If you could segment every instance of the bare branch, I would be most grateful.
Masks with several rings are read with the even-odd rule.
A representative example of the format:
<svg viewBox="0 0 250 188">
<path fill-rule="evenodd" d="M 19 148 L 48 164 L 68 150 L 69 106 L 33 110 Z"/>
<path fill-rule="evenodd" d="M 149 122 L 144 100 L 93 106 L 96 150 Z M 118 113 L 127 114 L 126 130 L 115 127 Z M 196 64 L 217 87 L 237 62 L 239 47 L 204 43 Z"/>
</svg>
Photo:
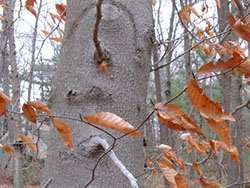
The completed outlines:
<svg viewBox="0 0 250 188">
<path fill-rule="evenodd" d="M 232 115 L 236 114 L 238 111 L 245 107 L 249 109 L 250 111 L 250 104 L 249 106 L 250 102 L 250 98 L 249 97 L 248 101 L 245 102 L 245 103 L 238 106 L 231 112 Z"/>
</svg>

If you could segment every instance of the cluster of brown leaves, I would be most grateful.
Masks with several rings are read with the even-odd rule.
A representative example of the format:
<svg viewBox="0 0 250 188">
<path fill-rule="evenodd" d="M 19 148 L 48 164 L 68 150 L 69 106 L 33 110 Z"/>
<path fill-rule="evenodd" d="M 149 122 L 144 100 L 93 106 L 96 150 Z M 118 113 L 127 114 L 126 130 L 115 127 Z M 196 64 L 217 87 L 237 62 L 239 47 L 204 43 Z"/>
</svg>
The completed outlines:
<svg viewBox="0 0 250 188">
<path fill-rule="evenodd" d="M 29 121 L 35 124 L 37 123 L 37 114 L 35 110 L 35 109 L 43 112 L 50 116 L 51 112 L 47 106 L 48 105 L 46 105 L 40 101 L 30 101 L 22 105 L 23 116 Z M 49 117 L 61 136 L 65 144 L 69 149 L 73 150 L 73 145 L 70 136 L 71 132 L 71 128 L 63 122 L 57 121 L 54 117 Z M 6 109 L 6 102 L 10 103 L 14 103 L 5 95 L 6 94 L 0 93 L 0 116 L 4 116 L 3 115 L 7 116 Z M 37 147 L 32 138 L 30 138 L 26 136 L 20 135 L 19 138 L 22 142 L 26 144 L 35 152 L 37 152 Z M 12 148 L 8 146 L 4 146 L 0 144 L 0 148 L 4 149 L 12 158 L 14 155 L 11 149 Z"/>
<path fill-rule="evenodd" d="M 66 10 L 67 6 L 65 4 L 61 3 L 62 4 L 57 4 L 55 5 L 57 12 L 57 14 L 49 13 L 54 24 L 56 24 L 56 20 L 62 23 L 66 21 Z M 38 16 L 36 10 L 34 8 L 34 4 L 37 3 L 36 0 L 26 0 L 25 5 L 26 9 L 30 12 L 38 19 Z M 48 39 L 53 40 L 62 43 L 63 41 L 61 37 L 51 37 Z M 50 34 L 50 32 L 43 30 L 42 32 L 47 36 L 51 35 Z M 58 30 L 63 34 L 65 32 L 61 29 Z M 52 25 L 48 22 L 47 22 L 50 27 Z"/>
</svg>

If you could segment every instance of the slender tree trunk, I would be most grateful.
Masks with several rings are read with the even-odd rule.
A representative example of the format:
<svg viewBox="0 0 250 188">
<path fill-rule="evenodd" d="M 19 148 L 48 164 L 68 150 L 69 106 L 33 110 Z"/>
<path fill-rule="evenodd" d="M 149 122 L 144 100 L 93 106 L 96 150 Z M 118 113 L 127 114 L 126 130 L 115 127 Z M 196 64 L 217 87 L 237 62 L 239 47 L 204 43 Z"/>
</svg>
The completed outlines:
<svg viewBox="0 0 250 188">
<path fill-rule="evenodd" d="M 58 69 L 53 80 L 52 109 L 53 113 L 58 115 L 79 118 L 79 114 L 84 115 L 107 111 L 113 112 L 123 118 L 134 126 L 138 126 L 146 117 L 146 97 L 151 58 L 151 41 L 153 25 L 151 1 L 141 0 L 104 1 L 102 5 L 102 17 L 99 30 L 99 38 L 102 48 L 106 50 L 110 55 L 110 59 L 108 65 L 107 73 L 101 73 L 99 69 L 99 65 L 95 62 L 94 57 L 95 48 L 92 40 L 92 35 L 94 27 L 96 11 L 94 2 L 89 0 L 83 1 L 81 0 L 67 1 L 67 19 L 64 40 L 59 60 Z M 54 128 L 51 129 L 51 138 L 44 173 L 43 184 L 52 178 L 52 181 L 49 187 L 81 187 L 87 184 L 92 177 L 92 170 L 103 151 L 94 149 L 99 147 L 93 143 L 93 138 L 98 137 L 102 137 L 110 144 L 111 140 L 108 136 L 99 131 L 84 124 L 73 121 L 60 120 L 71 126 L 72 130 L 71 136 L 74 146 L 74 151 L 71 152 L 63 143 L 61 138 Z M 143 171 L 144 160 L 142 136 L 126 137 L 118 142 L 114 150 L 117 156 L 133 175 L 140 175 Z M 88 186 L 93 188 L 102 187 L 123 187 L 121 188 L 131 187 L 129 182 L 112 162 L 109 158 L 105 157 L 98 166 L 96 170 L 97 178 Z M 141 176 L 138 181 L 140 187 L 145 187 L 144 179 Z M 121 134 L 110 131 L 115 135 Z"/>
<path fill-rule="evenodd" d="M 17 112 L 21 110 L 19 110 L 20 100 L 20 91 L 19 78 L 16 59 L 16 51 L 15 47 L 14 30 L 14 22 L 13 24 L 14 17 L 14 13 L 15 1 L 11 0 L 10 0 L 6 3 L 8 4 L 6 12 L 7 24 L 7 33 L 9 44 L 9 59 L 11 67 L 11 73 L 12 95 L 12 99 L 14 102 L 14 106 L 12 110 L 16 111 Z M 14 157 L 14 188 L 22 188 L 23 186 L 23 169 L 22 171 L 23 165 L 23 144 L 21 144 L 17 141 L 19 132 L 18 131 L 18 130 L 21 125 L 21 120 L 19 115 L 15 114 L 11 114 L 11 120 L 9 124 L 8 123 L 9 135 L 9 141 L 12 145 L 13 143 Z"/>
</svg>

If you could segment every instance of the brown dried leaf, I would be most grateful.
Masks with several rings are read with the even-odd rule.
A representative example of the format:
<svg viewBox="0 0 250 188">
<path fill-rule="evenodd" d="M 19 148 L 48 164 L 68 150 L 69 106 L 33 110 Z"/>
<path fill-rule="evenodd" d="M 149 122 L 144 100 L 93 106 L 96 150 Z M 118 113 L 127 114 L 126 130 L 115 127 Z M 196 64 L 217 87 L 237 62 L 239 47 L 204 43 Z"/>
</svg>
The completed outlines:
<svg viewBox="0 0 250 188">
<path fill-rule="evenodd" d="M 36 0 L 26 0 L 25 4 L 27 8 L 27 6 L 32 6 L 33 7 L 35 2 L 36 3 L 37 3 Z"/>
<path fill-rule="evenodd" d="M 0 116 L 6 115 L 4 116 L 7 117 L 6 108 L 6 104 L 5 100 L 1 97 L 0 98 Z"/>
<path fill-rule="evenodd" d="M 50 119 L 54 125 L 61 136 L 65 144 L 69 149 L 73 150 L 74 148 L 73 143 L 72 145 L 72 141 L 70 137 L 71 132 L 71 128 L 66 124 L 57 120 L 52 117 L 50 117 Z"/>
<path fill-rule="evenodd" d="M 40 111 L 42 111 L 48 114 L 51 114 L 51 111 L 48 109 L 47 104 L 46 106 L 43 102 L 39 101 L 29 101 L 27 104 L 31 106 Z"/>
<path fill-rule="evenodd" d="M 163 144 L 160 145 L 156 148 L 164 152 L 165 152 L 164 155 L 165 156 L 169 158 L 170 160 L 171 158 L 177 162 L 178 160 L 175 154 L 175 153 L 170 146 Z"/>
<path fill-rule="evenodd" d="M 200 113 L 204 118 L 211 119 L 218 122 L 221 121 L 226 120 L 235 121 L 235 120 L 231 114 L 227 113 L 224 112 L 219 103 L 215 103 L 212 101 L 203 93 L 201 87 L 200 89 L 197 81 L 193 79 L 189 79 L 187 89 L 187 93 L 190 100 L 194 106 Z"/>
<path fill-rule="evenodd" d="M 226 145 L 230 148 L 232 144 L 231 136 L 227 125 L 225 121 L 221 121 L 219 122 L 213 120 L 213 119 L 203 118 L 205 119 L 207 123 L 210 127 L 220 138 Z"/>
<path fill-rule="evenodd" d="M 155 6 L 156 2 L 156 0 L 152 0 L 152 5 Z"/>
<path fill-rule="evenodd" d="M 28 5 L 30 6 L 26 6 L 27 10 L 29 10 L 36 18 L 37 20 L 38 18 L 38 16 L 34 8 L 32 7 L 34 6 Z"/>
<path fill-rule="evenodd" d="M 51 37 L 48 39 L 52 40 L 62 43 L 63 41 L 63 39 L 59 37 Z"/>
<path fill-rule="evenodd" d="M 245 75 L 245 78 L 250 78 L 250 59 L 249 58 L 237 67 L 237 71 L 242 75 Z"/>
<path fill-rule="evenodd" d="M 157 172 L 152 161 L 149 159 L 148 158 L 146 163 L 148 167 L 152 169 L 153 174 L 156 174 Z"/>
<path fill-rule="evenodd" d="M 193 43 L 193 45 L 192 50 L 195 51 L 199 48 L 198 47 L 197 43 Z"/>
<path fill-rule="evenodd" d="M 175 180 L 177 187 L 178 188 L 188 188 L 187 182 L 186 181 L 184 177 L 179 173 L 175 176 Z"/>
<path fill-rule="evenodd" d="M 227 147 L 229 146 L 223 142 L 219 141 L 215 141 L 216 144 L 215 144 L 217 148 L 220 148 L 229 153 L 231 159 L 236 162 L 240 163 L 238 150 L 237 147 L 232 145 L 231 147 Z"/>
<path fill-rule="evenodd" d="M 43 33 L 47 36 L 51 33 L 45 30 L 42 30 Z"/>
<path fill-rule="evenodd" d="M 22 108 L 24 117 L 28 120 L 36 124 L 36 113 L 33 108 L 29 105 L 27 104 L 23 104 Z"/>
<path fill-rule="evenodd" d="M 168 128 L 175 130 L 184 131 L 188 130 L 188 131 L 196 133 L 203 136 L 204 139 L 206 139 L 206 137 L 202 131 L 195 122 L 188 117 L 188 115 L 177 106 L 173 104 L 167 104 L 159 103 L 155 105 L 156 113 L 157 111 L 157 116 L 162 124 L 166 126 Z"/>
<path fill-rule="evenodd" d="M 36 153 L 37 153 L 37 147 L 32 138 L 25 136 L 20 135 L 19 138 L 21 140 L 25 143 Z"/>
<path fill-rule="evenodd" d="M 5 146 L 1 144 L 0 143 L 0 148 L 1 148 L 7 152 L 12 158 L 14 158 L 14 154 L 12 150 L 9 146 Z"/>
<path fill-rule="evenodd" d="M 250 142 L 248 142 L 247 145 L 246 145 L 248 150 L 250 150 Z"/>
<path fill-rule="evenodd" d="M 199 13 L 195 10 L 196 9 L 191 6 L 185 6 L 185 9 L 189 9 L 191 11 L 199 18 L 201 17 Z"/>
<path fill-rule="evenodd" d="M 135 128 L 127 122 L 118 116 L 112 113 L 108 112 L 100 112 L 100 113 L 89 115 L 84 117 L 88 122 L 89 123 L 94 124 L 114 130 L 121 133 L 126 134 L 134 130 Z M 128 134 L 131 136 L 135 136 L 141 134 L 140 131 L 135 131 L 135 132 Z"/>
<path fill-rule="evenodd" d="M 0 17 L 0 21 L 3 21 L 4 19 L 1 15 Z"/>
<path fill-rule="evenodd" d="M 0 98 L 1 98 L 6 102 L 13 104 L 13 101 L 9 99 L 9 97 L 5 95 L 5 94 L 1 92 L 0 94 Z"/>
<path fill-rule="evenodd" d="M 216 156 L 218 156 L 218 153 L 216 145 L 216 141 L 214 140 L 210 140 L 209 143 Z"/>
<path fill-rule="evenodd" d="M 163 154 L 165 155 L 162 155 L 162 159 L 167 166 L 173 168 L 175 166 L 173 162 L 172 164 L 171 158 L 167 155 Z"/>
<path fill-rule="evenodd" d="M 0 3 L 4 11 L 6 11 L 6 1 L 4 0 L 2 0 Z"/>
<path fill-rule="evenodd" d="M 203 150 L 208 152 L 211 147 L 211 146 L 208 142 L 202 141 L 198 143 L 199 148 L 201 148 Z"/>
<path fill-rule="evenodd" d="M 186 169 L 185 162 L 182 158 L 178 158 L 177 164 L 178 162 L 178 164 L 185 174 L 187 173 Z"/>
<path fill-rule="evenodd" d="M 180 138 L 183 143 L 185 139 L 186 143 L 187 141 L 189 151 L 187 152 L 189 153 L 191 152 L 190 149 L 191 146 L 198 152 L 205 157 L 207 157 L 207 154 L 205 153 L 205 149 L 199 147 L 196 142 L 196 139 L 192 138 L 191 134 L 189 133 L 185 133 L 181 135 Z"/>
<path fill-rule="evenodd" d="M 202 172 L 201 172 L 197 163 L 196 164 L 194 160 L 193 163 L 194 164 L 192 164 L 195 171 L 200 175 L 202 175 Z"/>
<path fill-rule="evenodd" d="M 220 0 L 215 0 L 218 8 L 221 9 L 221 7 Z"/>
<path fill-rule="evenodd" d="M 157 162 L 163 174 L 169 183 L 171 188 L 177 188 L 177 183 L 176 185 L 175 177 L 177 174 L 177 173 L 174 169 L 167 166 L 164 162 L 165 161 L 159 161 Z"/>
<path fill-rule="evenodd" d="M 217 182 L 214 182 L 207 179 L 201 176 L 199 179 L 200 185 L 201 183 L 202 188 L 223 188 L 222 185 Z"/>
<path fill-rule="evenodd" d="M 241 20 L 236 21 L 233 15 L 231 13 L 229 16 L 229 24 L 232 29 L 233 27 L 233 30 L 238 36 L 244 40 L 248 41 L 249 43 L 250 41 L 250 33 L 249 26 L 247 24 L 241 23 Z"/>
<path fill-rule="evenodd" d="M 66 21 L 66 10 L 67 6 L 65 4 L 61 3 L 62 4 L 56 4 L 56 8 L 59 15 L 61 16 L 64 21 Z"/>
<path fill-rule="evenodd" d="M 185 20 L 192 25 L 192 24 L 189 14 L 187 10 L 180 10 L 179 13 L 180 16 Z"/>
<path fill-rule="evenodd" d="M 202 12 L 206 12 L 207 14 L 208 10 L 208 6 L 206 2 L 207 1 L 203 1 L 202 6 L 201 8 Z"/>
</svg>

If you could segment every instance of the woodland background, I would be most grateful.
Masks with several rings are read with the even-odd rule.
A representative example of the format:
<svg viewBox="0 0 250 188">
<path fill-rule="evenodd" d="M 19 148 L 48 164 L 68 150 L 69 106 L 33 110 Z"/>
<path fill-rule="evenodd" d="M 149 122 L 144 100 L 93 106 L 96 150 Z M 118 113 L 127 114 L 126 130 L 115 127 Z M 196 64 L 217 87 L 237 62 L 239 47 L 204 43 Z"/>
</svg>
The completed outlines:
<svg viewBox="0 0 250 188">
<path fill-rule="evenodd" d="M 190 0 L 181 1 L 175 0 L 153 0 L 151 4 L 152 8 L 153 25 L 151 39 L 152 47 L 148 86 L 147 90 L 146 109 L 148 116 L 140 125 L 130 125 L 127 118 L 124 126 L 123 117 L 119 117 L 114 114 L 99 114 L 86 116 L 85 114 L 77 120 L 66 114 L 53 115 L 51 100 L 53 75 L 57 69 L 61 45 L 63 40 L 66 17 L 66 2 L 59 1 L 31 0 L 22 1 L 8 0 L 1 0 L 1 53 L 0 68 L 1 76 L 0 113 L 1 117 L 0 122 L 0 183 L 1 187 L 8 186 L 23 187 L 23 185 L 41 185 L 43 171 L 46 159 L 50 128 L 55 127 L 68 150 L 73 150 L 69 125 L 65 123 L 63 119 L 82 122 L 91 126 L 95 124 L 99 126 L 113 129 L 127 137 L 133 134 L 140 134 L 137 129 L 142 132 L 144 156 L 144 169 L 140 169 L 140 174 L 133 174 L 138 179 L 145 178 L 149 187 L 209 187 L 250 187 L 250 139 L 249 135 L 250 83 L 250 62 L 249 58 L 250 50 L 250 1 Z M 108 75 L 110 80 L 117 79 L 112 73 L 107 59 L 98 62 L 98 57 L 96 66 L 99 75 Z M 106 2 L 98 0 L 97 4 L 95 28 L 98 34 L 98 9 Z M 115 146 L 117 136 L 112 145 L 112 150 Z M 98 39 L 93 39 L 93 43 L 98 43 Z M 114 123 L 119 128 L 111 128 Z M 95 178 L 93 174 L 90 185 Z M 108 147 L 104 153 L 108 155 Z M 102 160 L 102 155 L 96 158 Z M 103 22 L 100 16 L 99 21 Z"/>
</svg>

